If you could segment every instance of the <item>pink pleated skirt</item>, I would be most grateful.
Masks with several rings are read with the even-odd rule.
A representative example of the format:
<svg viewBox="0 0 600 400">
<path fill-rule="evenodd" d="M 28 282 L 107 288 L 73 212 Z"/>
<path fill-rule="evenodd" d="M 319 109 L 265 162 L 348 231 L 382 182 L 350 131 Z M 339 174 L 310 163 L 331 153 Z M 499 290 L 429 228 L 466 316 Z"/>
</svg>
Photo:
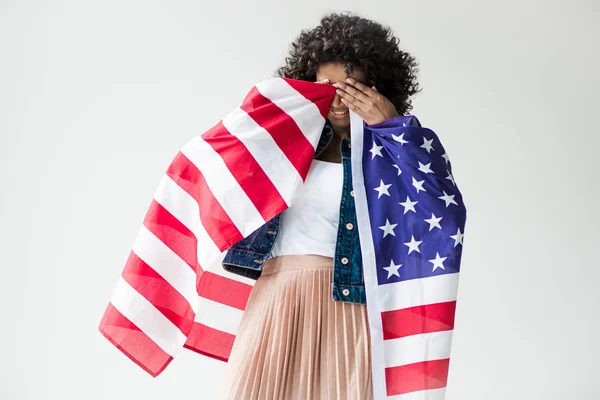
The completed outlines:
<svg viewBox="0 0 600 400">
<path fill-rule="evenodd" d="M 263 267 L 263 271 L 252 290 L 226 368 L 226 374 L 221 393 L 221 400 L 369 400 L 373 398 L 371 373 L 370 338 L 366 307 L 362 304 L 334 301 L 331 294 L 333 258 L 315 255 L 283 256 L 269 259 Z"/>
</svg>

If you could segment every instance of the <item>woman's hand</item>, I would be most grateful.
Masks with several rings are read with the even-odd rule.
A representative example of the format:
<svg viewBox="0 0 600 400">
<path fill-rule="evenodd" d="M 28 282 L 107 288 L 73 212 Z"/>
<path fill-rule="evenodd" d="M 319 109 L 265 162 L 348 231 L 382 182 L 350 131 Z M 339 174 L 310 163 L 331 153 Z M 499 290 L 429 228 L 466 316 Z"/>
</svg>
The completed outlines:
<svg viewBox="0 0 600 400">
<path fill-rule="evenodd" d="M 338 82 L 332 85 L 337 88 L 336 93 L 341 96 L 342 103 L 355 112 L 369 125 L 373 125 L 382 122 L 386 121 L 391 118 L 399 116 L 393 104 L 384 96 L 377 92 L 375 85 L 371 88 L 350 78 L 345 81 L 349 83 Z"/>
</svg>

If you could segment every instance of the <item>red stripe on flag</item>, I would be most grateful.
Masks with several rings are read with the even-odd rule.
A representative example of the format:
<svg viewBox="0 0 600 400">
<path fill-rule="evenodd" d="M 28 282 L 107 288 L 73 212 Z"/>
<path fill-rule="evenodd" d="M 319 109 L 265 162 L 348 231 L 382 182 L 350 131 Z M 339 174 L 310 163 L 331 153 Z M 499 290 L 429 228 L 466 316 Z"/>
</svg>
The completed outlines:
<svg viewBox="0 0 600 400">
<path fill-rule="evenodd" d="M 167 210 L 155 200 L 153 200 L 149 209 L 143 222 L 144 226 L 190 266 L 195 272 L 202 273 L 197 262 L 197 240 L 193 233 Z"/>
<path fill-rule="evenodd" d="M 336 88 L 328 84 L 318 84 L 313 82 L 291 79 L 287 78 L 283 78 L 287 83 L 304 97 L 315 104 L 318 108 L 323 118 L 327 117 L 330 110 L 330 105 L 336 93 Z"/>
<path fill-rule="evenodd" d="M 305 161 L 312 159 L 315 153 L 315 149 L 293 119 L 283 110 L 260 93 L 256 87 L 253 87 L 241 105 L 241 109 L 247 113 L 251 118 L 271 135 L 273 139 L 301 176 L 303 180 L 306 178 L 310 165 Z"/>
<path fill-rule="evenodd" d="M 200 218 L 204 227 L 209 235 L 221 252 L 228 248 L 233 244 L 242 240 L 243 236 L 231 220 L 228 215 L 217 200 L 208 186 L 202 173 L 183 153 L 179 152 L 169 167 L 167 174 L 184 190 L 198 202 L 200 209 Z"/>
<path fill-rule="evenodd" d="M 134 362 L 147 372 L 154 377 L 158 376 L 166 367 L 173 358 L 165 352 L 135 325 L 124 316 L 110 303 L 106 310 L 99 326 L 99 331 L 115 346 Z"/>
<path fill-rule="evenodd" d="M 381 312 L 383 333 L 384 340 L 394 339 L 419 334 L 451 330 L 454 329 L 454 323 L 456 304 L 455 300 L 450 302 L 438 303 L 385 312 Z"/>
<path fill-rule="evenodd" d="M 386 368 L 385 372 L 387 396 L 403 394 L 418 391 L 443 388 L 447 386 L 447 380 L 449 368 L 449 359 L 442 359 L 411 364 L 395 367 Z"/>
<path fill-rule="evenodd" d="M 221 121 L 212 128 L 202 134 L 202 138 L 219 154 L 225 163 L 229 171 L 239 184 L 245 193 L 257 209 L 265 221 L 270 220 L 275 215 L 288 207 L 275 186 L 256 160 L 241 141 L 235 136 L 228 131 Z M 251 179 L 247 178 L 251 175 Z"/>
<path fill-rule="evenodd" d="M 122 276 L 127 283 L 145 298 L 180 330 L 185 336 L 189 333 L 193 325 L 195 315 L 193 310 L 187 300 L 161 276 L 132 251 L 123 271 Z"/>
<path fill-rule="evenodd" d="M 203 297 L 222 304 L 233 307 L 240 310 L 244 310 L 252 289 L 251 285 L 212 273 L 207 271 L 203 275 L 198 284 L 198 294 Z"/>
<path fill-rule="evenodd" d="M 184 346 L 188 349 L 192 350 L 204 355 L 226 362 L 229 358 L 233 344 L 235 339 L 234 335 L 218 330 L 196 322 L 193 327 L 191 332 Z"/>
</svg>

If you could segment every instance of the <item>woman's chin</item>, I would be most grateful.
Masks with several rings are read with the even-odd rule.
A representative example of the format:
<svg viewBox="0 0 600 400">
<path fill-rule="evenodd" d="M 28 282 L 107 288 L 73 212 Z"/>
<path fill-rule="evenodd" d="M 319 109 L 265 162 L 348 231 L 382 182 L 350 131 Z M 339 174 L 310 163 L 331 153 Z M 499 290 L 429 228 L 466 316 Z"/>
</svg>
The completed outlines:
<svg viewBox="0 0 600 400">
<path fill-rule="evenodd" d="M 330 117 L 328 118 L 333 128 L 345 128 L 349 126 L 350 122 L 349 116 L 348 115 L 344 118 L 332 118 Z"/>
<path fill-rule="evenodd" d="M 332 120 L 332 123 L 336 123 L 340 125 L 347 125 L 350 121 L 349 115 L 347 115 L 343 118 L 336 118 Z"/>
</svg>

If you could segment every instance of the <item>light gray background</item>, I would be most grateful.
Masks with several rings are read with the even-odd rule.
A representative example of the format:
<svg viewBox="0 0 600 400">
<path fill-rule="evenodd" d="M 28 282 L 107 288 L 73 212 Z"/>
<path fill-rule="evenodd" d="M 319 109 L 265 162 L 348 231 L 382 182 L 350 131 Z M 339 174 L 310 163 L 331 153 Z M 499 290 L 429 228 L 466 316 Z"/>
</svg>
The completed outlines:
<svg viewBox="0 0 600 400">
<path fill-rule="evenodd" d="M 463 193 L 468 211 L 457 316 L 447 400 L 566 399 L 600 399 L 598 282 L 600 261 L 599 167 L 599 3 L 595 1 L 315 1 L 204 2 L 187 0 L 24 1 L 0 1 L 0 264 L 1 268 L 0 399 L 215 399 L 225 364 L 183 350 L 159 378 L 152 379 L 105 340 L 96 329 L 163 171 L 182 145 L 211 126 L 240 102 L 253 83 L 273 75 L 300 29 L 314 26 L 325 11 L 353 10 L 390 26 L 420 62 L 423 92 L 415 97 L 414 113 L 438 134 L 452 159 L 456 180 Z"/>
</svg>

